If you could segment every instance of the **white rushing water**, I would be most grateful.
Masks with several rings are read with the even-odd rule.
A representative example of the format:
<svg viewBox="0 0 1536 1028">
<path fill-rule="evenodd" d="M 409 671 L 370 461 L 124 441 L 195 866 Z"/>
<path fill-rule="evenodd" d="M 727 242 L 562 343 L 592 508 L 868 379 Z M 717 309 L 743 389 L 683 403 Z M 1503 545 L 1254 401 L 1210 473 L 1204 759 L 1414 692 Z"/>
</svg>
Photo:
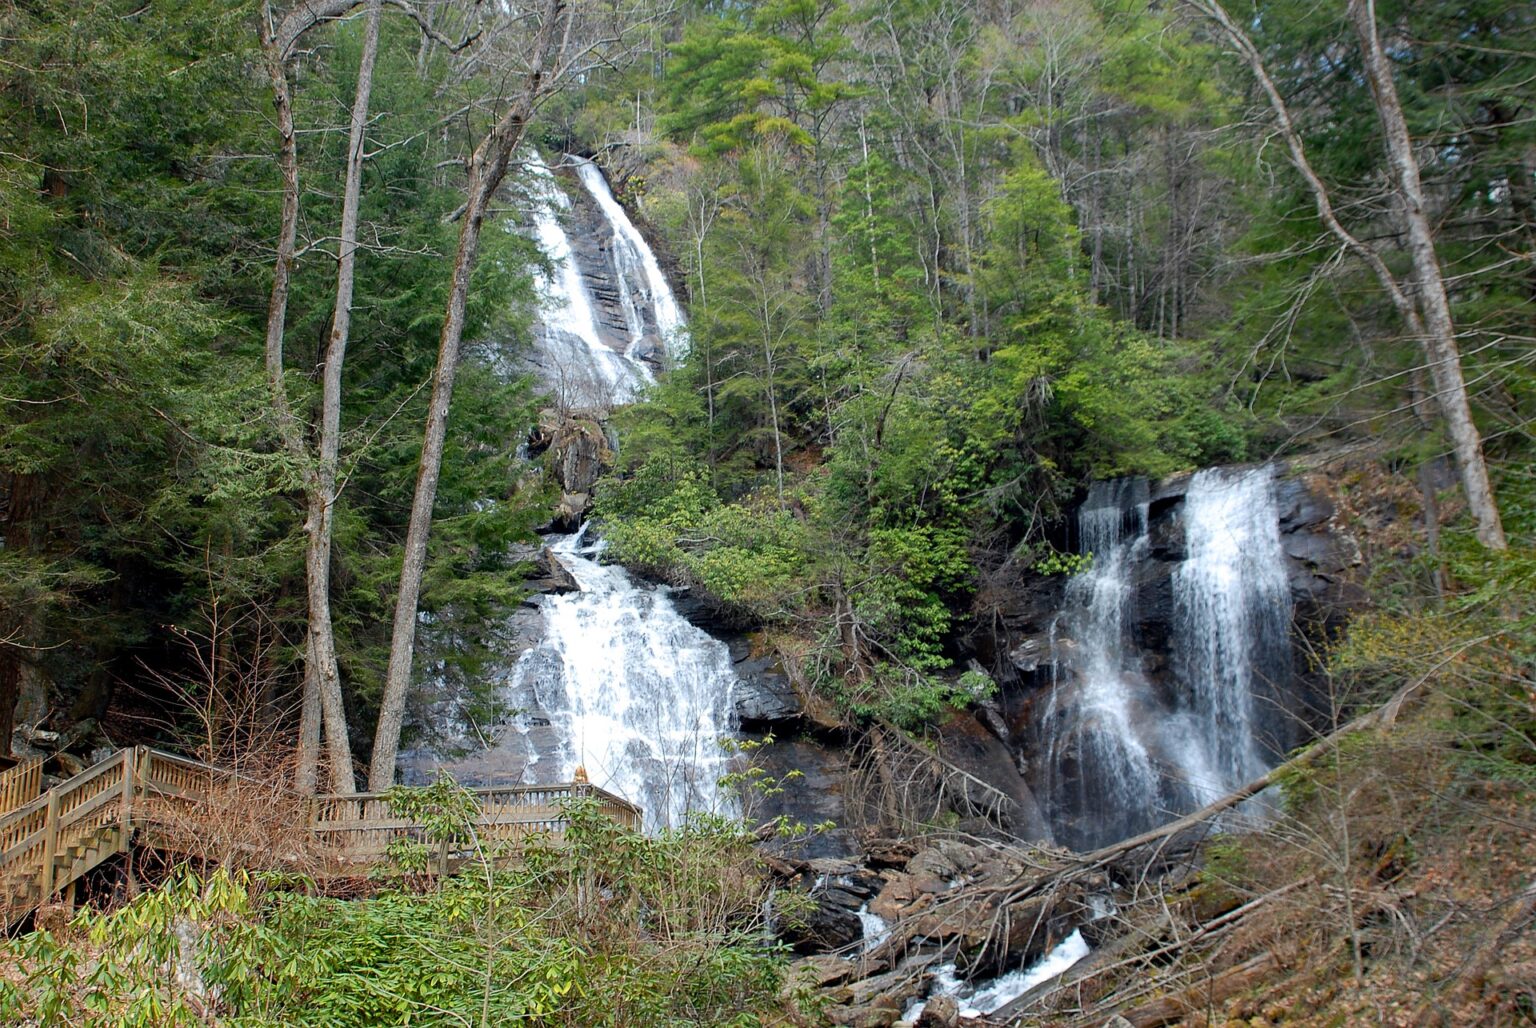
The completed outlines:
<svg viewBox="0 0 1536 1028">
<path fill-rule="evenodd" d="M 1078 515 L 1080 553 L 1091 554 L 1092 564 L 1066 585 L 1064 618 L 1072 641 L 1072 651 L 1056 656 L 1073 669 L 1077 685 L 1065 710 L 1059 704 L 1063 689 L 1054 689 L 1048 718 L 1061 721 L 1049 739 L 1047 771 L 1049 792 L 1060 803 L 1063 789 L 1075 790 L 1074 807 L 1084 811 L 1151 811 L 1158 803 L 1159 777 L 1138 728 L 1136 710 L 1144 704 L 1147 685 L 1133 650 L 1127 645 L 1128 620 L 1135 595 L 1131 571 L 1146 551 L 1147 491 L 1144 481 L 1125 479 L 1094 484 Z"/>
<path fill-rule="evenodd" d="M 1172 649 L 1177 675 L 1190 691 L 1192 721 L 1202 729 L 1201 751 L 1210 755 L 1211 769 L 1200 800 L 1208 802 L 1263 774 L 1269 766 L 1263 743 L 1265 716 L 1272 713 L 1259 705 L 1292 675 L 1288 634 L 1290 595 L 1280 536 L 1272 467 L 1239 471 L 1215 469 L 1198 472 L 1190 482 L 1184 508 L 1187 556 L 1173 575 L 1175 613 Z"/>
<path fill-rule="evenodd" d="M 655 380 L 645 364 L 604 344 L 582 269 L 563 223 L 572 204 L 541 157 L 530 151 L 523 156 L 529 169 L 534 201 L 532 219 L 535 238 L 553 269 L 536 275 L 540 299 L 538 347 L 546 379 L 566 405 L 577 407 L 606 406 L 634 402 L 642 388 Z"/>
<path fill-rule="evenodd" d="M 861 952 L 867 952 L 873 949 L 888 938 L 890 933 L 890 927 L 884 918 L 869 911 L 867 902 L 860 907 L 856 913 L 862 927 L 862 941 L 860 945 Z"/>
<path fill-rule="evenodd" d="M 605 177 L 595 163 L 584 158 L 572 157 L 580 181 L 596 203 L 612 230 L 611 251 L 620 298 L 631 335 L 630 351 L 641 341 L 646 329 L 645 310 L 650 312 L 658 335 L 674 362 L 685 356 L 687 345 L 686 320 L 654 252 L 612 193 Z"/>
<path fill-rule="evenodd" d="M 1092 565 L 1067 583 L 1063 611 L 1052 628 L 1053 684 L 1042 721 L 1044 796 L 1058 839 L 1076 848 L 1090 848 L 1132 835 L 1228 793 L 1264 771 L 1275 748 L 1264 744 L 1267 719 L 1280 716 L 1278 696 L 1291 677 L 1288 635 L 1290 600 L 1271 467 L 1204 471 L 1190 478 L 1180 513 L 1186 553 L 1172 571 L 1167 665 L 1154 677 L 1135 637 L 1138 595 L 1148 577 L 1150 556 L 1148 487 L 1141 479 L 1094 483 L 1077 517 L 1081 553 L 1092 553 Z"/>
<path fill-rule="evenodd" d="M 735 813 L 734 800 L 716 784 L 728 762 L 719 742 L 733 730 L 732 693 L 736 679 L 727 647 L 681 617 L 663 589 L 636 584 L 620 566 L 600 564 L 601 543 L 588 544 L 581 533 L 551 541 L 551 549 L 580 585 L 579 591 L 543 599 L 544 638 L 521 657 L 513 676 L 514 691 L 529 687 L 558 740 L 559 779 L 567 780 L 583 765 L 591 782 L 643 806 L 647 830 L 680 826 L 691 812 Z"/>
<path fill-rule="evenodd" d="M 957 978 L 955 964 L 942 965 L 935 971 L 935 983 L 929 995 L 950 995 L 959 1002 L 961 1017 L 982 1017 L 995 1011 L 1042 983 L 1065 972 L 1090 953 L 1090 948 L 1079 932 L 1075 931 L 1034 964 L 982 982 L 970 983 Z M 926 1001 L 920 1001 L 906 1010 L 899 1025 L 915 1024 L 926 1006 Z"/>
</svg>

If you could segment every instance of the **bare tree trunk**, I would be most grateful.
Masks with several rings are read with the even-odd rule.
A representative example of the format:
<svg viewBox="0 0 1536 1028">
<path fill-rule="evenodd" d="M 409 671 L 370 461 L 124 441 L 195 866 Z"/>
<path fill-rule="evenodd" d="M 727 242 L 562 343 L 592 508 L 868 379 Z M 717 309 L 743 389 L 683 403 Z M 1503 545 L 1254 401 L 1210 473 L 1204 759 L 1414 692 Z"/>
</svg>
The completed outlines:
<svg viewBox="0 0 1536 1028">
<path fill-rule="evenodd" d="M 355 272 L 362 173 L 366 144 L 366 130 L 379 38 L 380 0 L 369 0 L 349 131 L 349 143 L 341 219 L 334 312 L 323 364 L 321 418 L 318 439 L 318 459 L 307 494 L 307 517 L 306 579 L 308 584 L 310 649 L 305 683 L 314 682 L 323 709 L 328 696 L 339 710 L 342 693 L 330 603 L 329 582 L 337 485 L 343 364 L 349 340 Z M 331 787 L 338 792 L 351 792 L 354 786 L 349 744 L 346 761 L 338 767 L 336 745 L 331 745 Z M 339 737 L 327 716 L 327 735 L 332 739 Z"/>
<path fill-rule="evenodd" d="M 477 256 L 482 228 L 491 200 L 504 179 L 511 157 L 523 138 L 527 122 L 544 91 L 546 58 L 566 9 L 565 0 L 545 0 L 542 22 L 532 47 L 531 64 L 519 93 L 500 120 L 481 142 L 470 159 L 461 227 L 446 310 L 405 547 L 393 627 L 390 656 L 369 772 L 369 790 L 381 791 L 392 786 L 412 666 L 419 597 L 443 453 L 450 402 L 457 369 L 471 275 Z"/>
<path fill-rule="evenodd" d="M 1188 0 L 1195 9 L 1218 23 L 1250 68 L 1267 97 L 1294 164 L 1309 187 L 1320 219 L 1344 247 L 1364 261 L 1375 275 L 1408 328 L 1426 352 L 1440 410 L 1451 435 L 1463 488 L 1478 525 L 1478 539 L 1489 549 L 1504 550 L 1507 546 L 1482 451 L 1480 435 L 1472 418 L 1448 304 L 1423 203 L 1418 171 L 1390 72 L 1376 34 L 1373 11 L 1358 0 L 1350 1 L 1350 16 L 1361 35 L 1367 70 L 1388 141 L 1389 155 L 1410 226 L 1410 247 L 1419 283 L 1422 313 L 1375 250 L 1350 233 L 1339 221 L 1326 188 L 1310 164 L 1288 108 L 1251 39 L 1216 0 Z"/>
<path fill-rule="evenodd" d="M 766 377 L 766 391 L 769 402 L 775 452 L 776 490 L 778 501 L 782 509 L 784 501 L 784 464 L 782 440 L 776 393 L 773 352 L 767 320 L 769 316 L 765 310 L 764 339 L 764 346 Z"/>
<path fill-rule="evenodd" d="M 298 735 L 298 758 L 294 785 L 302 794 L 311 795 L 317 791 L 318 764 L 321 741 L 321 727 L 322 715 L 319 691 L 310 687 L 310 679 L 306 674 L 305 686 L 302 691 Z M 306 662 L 314 662 L 312 643 L 306 642 Z"/>
<path fill-rule="evenodd" d="M 279 162 L 283 185 L 283 204 L 266 328 L 265 349 L 266 374 L 280 437 L 289 454 L 304 465 L 306 493 L 311 515 L 305 526 L 312 543 L 316 526 L 312 517 L 316 494 L 321 492 L 316 469 L 310 464 L 300 425 L 289 401 L 284 374 L 283 349 L 292 266 L 295 259 L 300 196 L 297 147 L 287 63 L 293 46 L 303 31 L 324 18 L 341 13 L 355 4 L 339 2 L 329 4 L 303 3 L 274 27 L 270 7 L 266 8 L 261 22 L 262 42 L 271 83 L 280 139 Z M 306 566 L 310 637 L 304 689 L 306 707 L 316 694 L 323 714 L 333 790 L 340 792 L 353 792 L 350 744 L 338 677 L 334 673 L 334 644 L 331 638 L 328 599 L 328 572 L 318 586 L 308 560 Z M 299 780 L 313 780 L 318 754 L 301 724 L 299 762 Z M 323 646 L 330 647 L 331 675 L 322 674 Z M 318 633 L 316 622 L 317 598 L 326 618 Z"/>
<path fill-rule="evenodd" d="M 1477 524 L 1477 537 L 1484 546 L 1499 551 L 1508 547 L 1484 458 L 1481 436 L 1474 422 L 1464 379 L 1449 302 L 1426 211 L 1419 170 L 1389 61 L 1383 50 L 1375 18 L 1374 0 L 1349 0 L 1348 14 L 1360 39 L 1365 68 L 1384 133 L 1386 149 L 1407 226 L 1410 252 L 1417 288 L 1416 294 L 1427 333 L 1424 340 L 1432 382 L 1452 440 L 1464 491 Z"/>
</svg>

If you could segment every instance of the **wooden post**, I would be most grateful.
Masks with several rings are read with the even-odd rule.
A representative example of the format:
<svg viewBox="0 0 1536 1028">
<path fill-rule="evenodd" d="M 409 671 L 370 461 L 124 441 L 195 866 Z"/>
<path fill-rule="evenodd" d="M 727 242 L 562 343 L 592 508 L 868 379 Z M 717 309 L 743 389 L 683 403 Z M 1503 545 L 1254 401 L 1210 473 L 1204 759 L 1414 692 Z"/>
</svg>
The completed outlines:
<svg viewBox="0 0 1536 1028">
<path fill-rule="evenodd" d="M 39 879 L 41 891 L 41 902 L 46 902 L 53 891 L 54 881 L 54 863 L 58 838 L 59 796 L 57 789 L 51 789 L 48 793 L 44 834 L 42 862 Z"/>
<path fill-rule="evenodd" d="M 132 832 L 132 811 L 135 789 L 135 776 L 143 747 L 135 747 L 131 750 L 125 751 L 120 813 L 121 835 L 121 845 L 126 851 Z"/>
</svg>

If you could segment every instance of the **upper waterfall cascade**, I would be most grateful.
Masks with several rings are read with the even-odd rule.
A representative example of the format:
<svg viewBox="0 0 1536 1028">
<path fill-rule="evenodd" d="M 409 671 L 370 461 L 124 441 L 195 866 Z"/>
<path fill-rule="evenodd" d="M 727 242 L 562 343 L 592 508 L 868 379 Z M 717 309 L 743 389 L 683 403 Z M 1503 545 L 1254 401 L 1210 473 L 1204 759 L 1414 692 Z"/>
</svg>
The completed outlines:
<svg viewBox="0 0 1536 1028">
<path fill-rule="evenodd" d="M 579 239 L 571 234 L 579 211 L 553 171 L 535 152 L 523 155 L 530 172 L 532 233 L 551 268 L 535 274 L 540 298 L 533 362 L 545 385 L 564 407 L 601 408 L 633 402 L 654 379 L 653 367 L 665 356 L 676 359 L 686 351 L 686 319 L 652 249 L 614 196 L 600 168 L 588 159 L 571 156 L 562 159 L 574 166 L 584 207 L 600 224 L 584 227 Z"/>
<path fill-rule="evenodd" d="M 1132 835 L 1220 797 L 1266 770 L 1275 755 L 1269 732 L 1282 707 L 1275 699 L 1292 677 L 1289 636 L 1290 602 L 1271 467 L 1236 471 L 1216 469 L 1199 472 L 1189 480 L 1180 515 L 1184 547 L 1170 582 L 1172 612 L 1166 667 L 1150 659 L 1136 637 L 1137 614 L 1150 550 L 1147 484 L 1131 479 L 1094 483 L 1077 517 L 1080 551 L 1093 556 L 1090 567 L 1067 583 L 1064 608 L 1052 629 L 1053 679 L 1039 724 L 1041 759 L 1035 775 L 1058 839 L 1077 848 L 1089 848 Z"/>
</svg>

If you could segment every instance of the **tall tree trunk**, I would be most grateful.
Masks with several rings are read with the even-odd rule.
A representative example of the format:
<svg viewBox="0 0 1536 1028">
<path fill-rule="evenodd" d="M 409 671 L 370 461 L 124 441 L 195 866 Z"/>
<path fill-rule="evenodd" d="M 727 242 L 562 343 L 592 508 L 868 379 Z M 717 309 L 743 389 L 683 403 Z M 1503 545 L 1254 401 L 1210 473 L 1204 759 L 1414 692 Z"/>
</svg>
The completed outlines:
<svg viewBox="0 0 1536 1028">
<path fill-rule="evenodd" d="M 1320 220 L 1339 241 L 1371 269 L 1411 333 L 1425 349 L 1438 404 L 1451 435 L 1463 489 L 1478 524 L 1478 539 L 1486 546 L 1499 551 L 1507 547 L 1481 447 L 1481 437 L 1471 416 L 1450 312 L 1423 203 L 1417 167 L 1390 72 L 1375 29 L 1374 11 L 1359 0 L 1350 0 L 1350 18 L 1361 35 L 1369 79 L 1388 140 L 1387 145 L 1402 202 L 1409 216 L 1411 250 L 1424 308 L 1422 313 L 1378 254 L 1340 223 L 1325 185 L 1313 169 L 1288 108 L 1250 37 L 1236 24 L 1217 0 L 1188 0 L 1195 9 L 1218 23 L 1250 68 L 1268 100 L 1292 160 L 1312 194 Z"/>
<path fill-rule="evenodd" d="M 297 145 L 287 65 L 289 54 L 301 31 L 294 31 L 294 17 L 301 16 L 309 25 L 318 21 L 317 4 L 303 4 L 274 28 L 269 7 L 261 21 L 262 40 L 272 90 L 280 140 L 279 163 L 283 186 L 283 204 L 266 328 L 265 347 L 266 374 L 280 438 L 289 455 L 304 466 L 306 495 L 312 511 L 315 495 L 320 489 L 317 469 L 311 464 L 300 425 L 288 397 L 284 372 L 284 336 L 292 268 L 295 259 L 300 196 Z M 306 560 L 307 595 L 310 617 L 305 680 L 306 705 L 310 694 L 318 695 L 324 722 L 332 787 L 337 792 L 354 792 L 349 738 L 338 678 L 322 675 L 317 654 L 315 617 L 317 590 L 311 569 Z M 318 755 L 305 747 L 309 739 L 300 725 L 299 780 L 313 780 L 313 767 Z M 329 636 L 328 576 L 320 585 L 325 599 L 325 643 L 330 645 L 334 669 L 334 645 Z M 315 526 L 309 517 L 305 527 L 312 540 Z"/>
<path fill-rule="evenodd" d="M 501 119 L 478 146 L 469 162 L 465 204 L 440 343 L 414 497 L 408 526 L 392 634 L 390 656 L 370 766 L 369 789 L 379 792 L 392 786 L 413 660 L 419 597 L 446 434 L 446 427 L 458 362 L 471 276 L 477 256 L 482 228 L 492 198 L 503 181 L 512 156 L 523 137 L 527 122 L 545 89 L 545 62 L 566 8 L 565 0 L 545 0 L 543 18 L 533 45 L 531 64 L 521 89 Z"/>
<path fill-rule="evenodd" d="M 326 695 L 340 699 L 342 693 L 330 602 L 329 581 L 337 488 L 343 365 L 349 340 L 355 275 L 360 199 L 368 117 L 379 40 L 381 0 L 369 0 L 364 27 L 364 36 L 352 109 L 340 231 L 334 311 L 324 359 L 320 426 L 318 436 L 318 459 L 311 488 L 307 492 L 308 506 L 306 568 L 309 596 L 310 659 L 306 679 L 314 678 L 323 708 Z M 347 764 L 337 770 L 335 747 L 331 753 L 333 790 L 351 792 L 353 780 L 349 746 Z"/>
<path fill-rule="evenodd" d="M 1408 231 L 1409 248 L 1417 287 L 1416 295 L 1426 331 L 1424 343 L 1436 395 L 1452 441 L 1462 485 L 1477 524 L 1477 538 L 1489 549 L 1505 550 L 1507 543 L 1487 470 L 1480 433 L 1474 422 L 1464 379 L 1450 306 L 1428 219 L 1419 168 L 1395 84 L 1392 68 L 1382 46 L 1375 17 L 1374 0 L 1350 0 L 1347 12 L 1360 40 L 1366 71 L 1384 133 L 1386 150 Z"/>
</svg>

